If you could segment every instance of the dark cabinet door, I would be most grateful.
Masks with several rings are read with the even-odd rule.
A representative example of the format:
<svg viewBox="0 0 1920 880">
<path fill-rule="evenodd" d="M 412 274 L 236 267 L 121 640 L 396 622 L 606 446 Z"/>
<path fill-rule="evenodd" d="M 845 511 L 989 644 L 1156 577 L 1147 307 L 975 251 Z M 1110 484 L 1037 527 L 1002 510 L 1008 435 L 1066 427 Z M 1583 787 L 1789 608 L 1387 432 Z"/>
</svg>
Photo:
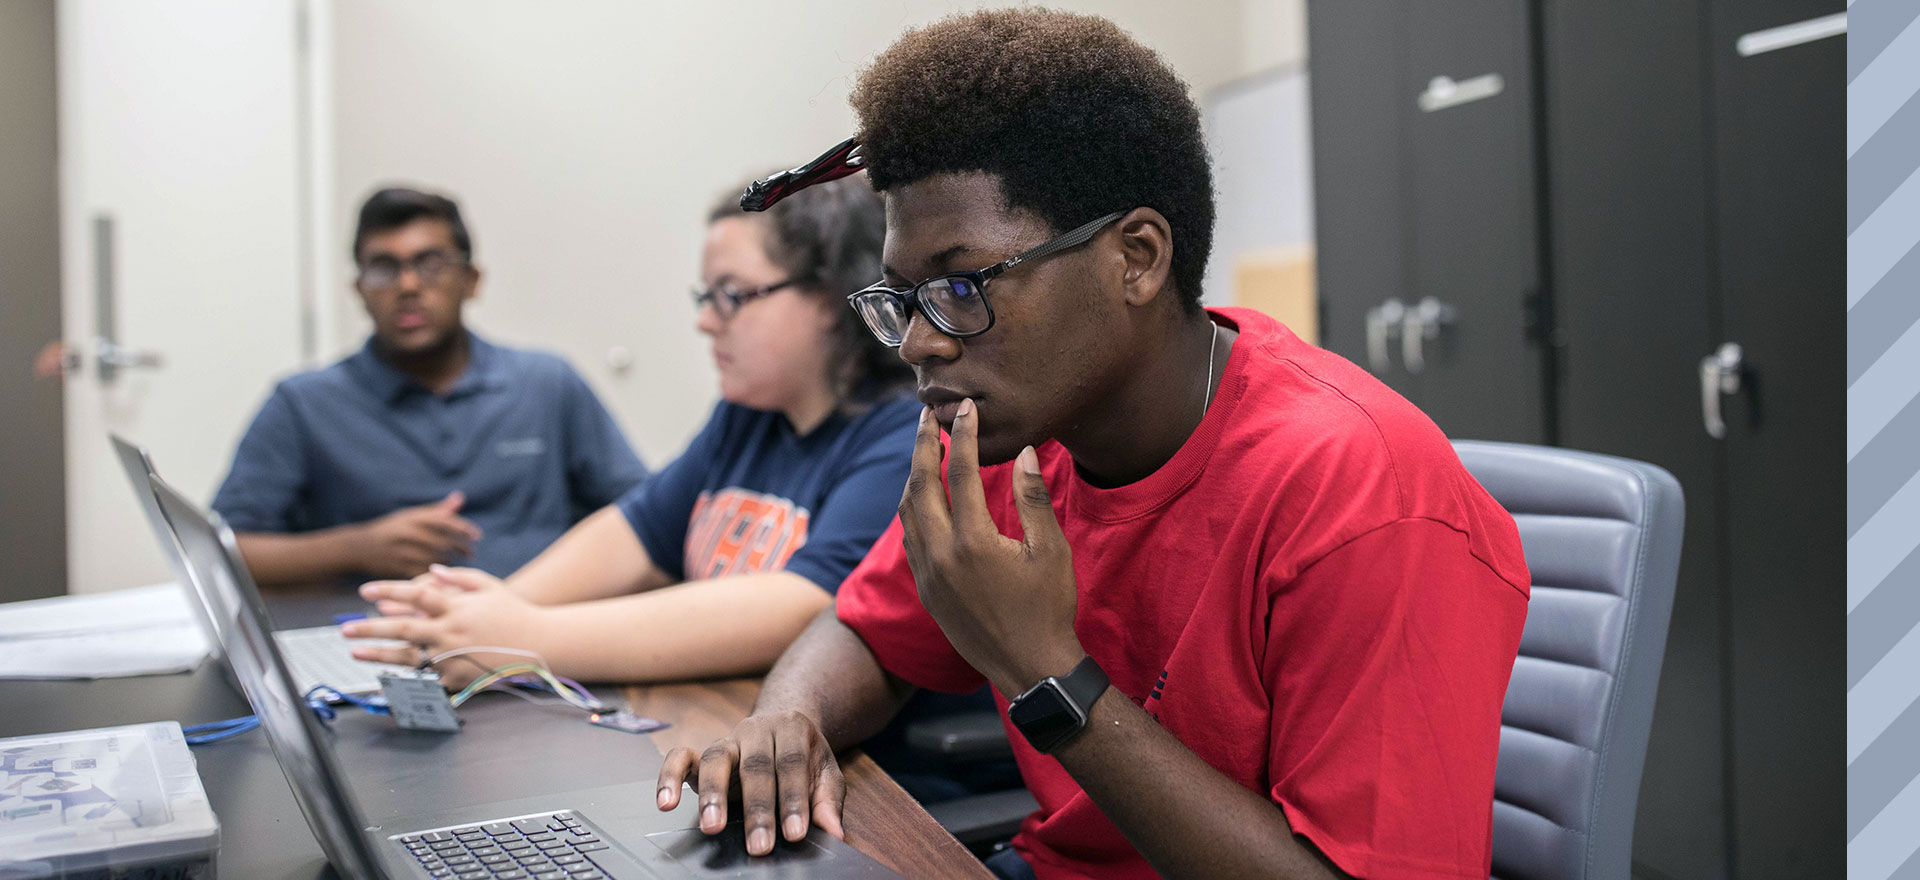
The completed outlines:
<svg viewBox="0 0 1920 880">
<path fill-rule="evenodd" d="M 1405 108 L 1411 101 L 1402 70 L 1405 55 L 1401 4 L 1384 0 L 1333 0 L 1311 3 L 1308 12 L 1309 42 L 1318 49 L 1310 55 L 1310 103 L 1315 195 L 1317 284 L 1321 313 L 1321 345 L 1367 367 L 1402 394 L 1417 401 L 1420 395 L 1409 373 L 1398 367 L 1399 352 L 1389 345 L 1382 325 L 1369 330 L 1370 314 L 1389 300 L 1405 301 L 1411 294 L 1406 183 L 1409 147 L 1404 134 Z"/>
<path fill-rule="evenodd" d="M 1549 0 L 1541 8 L 1550 200 L 1548 219 L 1558 355 L 1560 441 L 1566 446 L 1653 462 L 1675 474 L 1688 502 L 1682 560 L 1638 805 L 1634 847 L 1635 868 L 1648 878 L 1724 880 L 1728 877 L 1726 594 L 1719 541 L 1721 446 L 1703 429 L 1698 363 L 1719 341 L 1712 255 L 1711 197 L 1704 25 L 1698 2 L 1642 3 L 1631 8 L 1585 0 Z"/>
<path fill-rule="evenodd" d="M 1540 292 L 1528 4 L 1514 0 L 1477 0 L 1449 4 L 1340 0 L 1309 5 L 1316 220 L 1323 345 L 1367 367 L 1419 406 L 1452 437 L 1547 443 L 1543 348 L 1530 338 L 1529 297 Z M 1376 312 L 1391 299 L 1402 311 Z"/>
<path fill-rule="evenodd" d="M 1845 138 L 1846 40 L 1829 38 L 1743 57 L 1735 48 L 1742 36 L 1846 11 L 1840 0 L 1708 0 L 1716 199 L 1717 265 L 1724 340 L 1742 346 L 1741 390 L 1726 397 L 1726 551 L 1730 591 L 1735 869 L 1742 878 L 1838 877 L 1845 871 L 1845 499 Z"/>
<path fill-rule="evenodd" d="M 1367 312 L 1391 297 L 1412 308 L 1430 296 L 1452 319 L 1423 350 L 1423 370 L 1409 373 L 1404 339 L 1392 339 L 1384 376 L 1454 436 L 1555 443 L 1657 462 L 1680 478 L 1689 504 L 1683 564 L 1636 822 L 1635 872 L 1650 878 L 1840 877 L 1844 869 L 1844 511 L 1845 45 L 1832 38 L 1755 53 L 1737 51 L 1742 36 L 1845 11 L 1839 0 L 1697 0 L 1627 5 L 1556 0 L 1435 4 L 1327 1 L 1310 3 L 1316 198 L 1325 344 L 1368 363 Z M 1723 437 L 1708 434 L 1701 360 L 1727 343 L 1740 345 L 1739 390 L 1712 398 L 1722 405 Z M 1531 336 L 1527 296 L 1545 290 L 1553 306 L 1551 346 Z"/>
<path fill-rule="evenodd" d="M 1398 366 L 1416 375 L 1418 403 L 1451 437 L 1546 443 L 1544 349 L 1530 337 L 1530 299 L 1540 292 L 1530 4 L 1519 0 L 1465 0 L 1454 3 L 1403 3 L 1400 17 L 1406 54 L 1399 104 L 1409 148 L 1406 188 L 1411 214 L 1405 223 L 1411 285 L 1408 306 L 1417 316 L 1403 325 Z"/>
</svg>

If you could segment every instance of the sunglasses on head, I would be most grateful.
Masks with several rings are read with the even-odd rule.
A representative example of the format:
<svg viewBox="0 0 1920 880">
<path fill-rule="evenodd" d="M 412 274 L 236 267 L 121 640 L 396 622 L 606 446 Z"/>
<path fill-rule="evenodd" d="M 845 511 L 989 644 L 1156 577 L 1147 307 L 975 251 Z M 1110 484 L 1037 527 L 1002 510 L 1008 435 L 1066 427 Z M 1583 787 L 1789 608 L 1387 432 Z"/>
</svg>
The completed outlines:
<svg viewBox="0 0 1920 880">
<path fill-rule="evenodd" d="M 985 287 L 993 279 L 1016 266 L 1083 245 L 1108 226 L 1126 215 L 1128 211 L 1117 211 L 1087 223 L 1009 259 L 977 271 L 941 274 L 900 291 L 879 283 L 848 295 L 849 303 L 881 342 L 891 348 L 902 344 L 914 311 L 922 313 L 943 334 L 958 339 L 979 336 L 993 327 L 994 316 Z M 761 211 L 807 187 L 851 175 L 865 168 L 857 139 L 849 138 L 809 163 L 751 183 L 741 197 L 740 206 L 745 211 Z"/>
<path fill-rule="evenodd" d="M 741 196 L 740 205 L 743 211 L 756 212 L 765 211 L 778 202 L 808 187 L 848 176 L 862 170 L 864 163 L 859 154 L 860 146 L 856 138 L 848 138 L 811 162 L 751 183 Z"/>
</svg>

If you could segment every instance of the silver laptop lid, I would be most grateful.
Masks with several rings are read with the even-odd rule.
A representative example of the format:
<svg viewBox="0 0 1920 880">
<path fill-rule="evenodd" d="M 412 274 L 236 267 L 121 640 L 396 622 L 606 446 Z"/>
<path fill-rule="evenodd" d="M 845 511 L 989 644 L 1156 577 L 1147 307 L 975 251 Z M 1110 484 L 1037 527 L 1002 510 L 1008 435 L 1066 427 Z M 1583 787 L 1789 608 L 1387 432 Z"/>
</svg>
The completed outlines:
<svg viewBox="0 0 1920 880">
<path fill-rule="evenodd" d="M 311 829 L 337 873 L 352 878 L 385 876 L 362 831 L 367 826 L 329 744 L 332 734 L 309 709 L 275 643 L 263 601 L 240 555 L 231 530 L 214 513 L 202 511 L 155 475 L 147 478 L 160 508 L 178 540 L 197 589 L 214 616 L 231 664 L 266 734 L 276 758 Z"/>
<path fill-rule="evenodd" d="M 193 576 L 180 550 L 177 538 L 163 514 L 148 478 L 157 474 L 147 449 L 110 432 L 109 439 L 128 477 L 135 495 L 175 580 L 186 595 L 194 617 L 212 649 L 214 662 L 219 662 L 223 653 L 222 642 L 213 617 L 192 581 Z"/>
</svg>

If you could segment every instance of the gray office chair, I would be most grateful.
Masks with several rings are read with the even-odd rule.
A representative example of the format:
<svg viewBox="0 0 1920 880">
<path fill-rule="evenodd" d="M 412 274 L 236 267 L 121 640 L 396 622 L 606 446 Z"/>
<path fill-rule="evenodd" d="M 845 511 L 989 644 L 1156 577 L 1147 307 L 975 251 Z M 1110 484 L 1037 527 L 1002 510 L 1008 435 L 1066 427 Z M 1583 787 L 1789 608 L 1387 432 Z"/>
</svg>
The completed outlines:
<svg viewBox="0 0 1920 880">
<path fill-rule="evenodd" d="M 1525 630 L 1505 700 L 1493 811 L 1493 877 L 1497 880 L 1624 880 L 1628 877 L 1634 815 L 1677 575 L 1684 513 L 1681 487 L 1667 471 L 1638 461 L 1554 448 L 1461 440 L 1454 446 L 1469 471 L 1516 520 L 1534 583 Z M 978 852 L 1012 835 L 1024 815 L 1037 807 L 1024 790 L 969 797 L 928 807 L 938 821 Z M 1007 747 L 997 716 L 951 719 L 908 732 L 909 741 L 928 752 L 974 761 Z"/>
<path fill-rule="evenodd" d="M 1492 875 L 1500 880 L 1625 880 L 1629 875 L 1633 824 L 1679 563 L 1684 512 L 1681 486 L 1664 469 L 1632 460 L 1546 447 L 1465 441 L 1454 444 L 1469 472 L 1515 517 L 1534 584 L 1524 634 L 1504 704 L 1493 817 Z"/>
</svg>

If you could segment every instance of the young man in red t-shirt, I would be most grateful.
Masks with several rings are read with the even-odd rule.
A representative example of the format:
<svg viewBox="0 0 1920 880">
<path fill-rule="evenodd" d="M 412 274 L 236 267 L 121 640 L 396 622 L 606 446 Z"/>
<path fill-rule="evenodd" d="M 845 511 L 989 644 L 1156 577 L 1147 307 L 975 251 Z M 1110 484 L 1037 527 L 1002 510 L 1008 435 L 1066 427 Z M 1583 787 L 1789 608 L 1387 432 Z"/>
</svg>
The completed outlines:
<svg viewBox="0 0 1920 880">
<path fill-rule="evenodd" d="M 1253 311 L 1197 306 L 1212 226 L 1211 184 L 1196 111 L 1182 84 L 1154 54 L 1099 18 L 1026 10 L 964 14 L 907 35 L 864 72 L 854 94 L 861 162 L 888 204 L 884 280 L 852 298 L 873 331 L 913 364 L 927 405 L 899 518 L 768 678 L 754 714 L 703 754 L 670 752 L 661 773 L 660 806 L 677 805 L 683 779 L 698 785 L 703 830 L 719 831 L 737 782 L 751 853 L 819 826 L 839 835 L 844 787 L 832 753 L 877 730 L 916 686 L 955 691 L 993 685 L 1025 780 L 1041 806 L 992 867 L 1006 877 L 1486 877 L 1500 710 L 1525 618 L 1529 582 L 1513 520 L 1472 480 L 1432 421 L 1364 372 Z M 747 195 L 772 198 L 846 169 L 838 152 Z"/>
</svg>

